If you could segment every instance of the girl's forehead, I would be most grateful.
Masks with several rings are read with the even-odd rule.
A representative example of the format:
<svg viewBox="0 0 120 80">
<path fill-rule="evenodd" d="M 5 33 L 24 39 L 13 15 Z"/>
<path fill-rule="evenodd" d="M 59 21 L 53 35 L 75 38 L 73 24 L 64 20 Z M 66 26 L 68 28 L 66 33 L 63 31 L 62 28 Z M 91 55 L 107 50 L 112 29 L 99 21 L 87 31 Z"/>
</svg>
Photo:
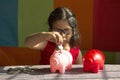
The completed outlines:
<svg viewBox="0 0 120 80">
<path fill-rule="evenodd" d="M 71 30 L 71 28 L 69 24 L 66 20 L 58 20 L 53 23 L 53 28 L 70 28 Z"/>
</svg>

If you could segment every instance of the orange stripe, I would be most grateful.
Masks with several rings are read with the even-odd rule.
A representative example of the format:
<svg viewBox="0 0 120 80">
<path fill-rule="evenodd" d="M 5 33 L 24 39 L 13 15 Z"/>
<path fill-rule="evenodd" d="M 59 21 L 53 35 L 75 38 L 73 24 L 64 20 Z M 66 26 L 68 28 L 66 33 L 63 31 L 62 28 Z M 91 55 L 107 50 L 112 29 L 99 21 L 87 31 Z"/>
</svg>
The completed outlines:
<svg viewBox="0 0 120 80">
<path fill-rule="evenodd" d="M 84 0 L 54 0 L 54 8 L 61 6 L 64 6 L 69 8 L 74 12 L 77 17 L 78 22 L 79 30 L 80 31 L 82 36 L 82 40 L 81 49 L 91 49 L 92 47 L 92 36 L 93 30 L 92 32 L 93 28 L 93 0 L 86 0 L 88 1 Z"/>
</svg>

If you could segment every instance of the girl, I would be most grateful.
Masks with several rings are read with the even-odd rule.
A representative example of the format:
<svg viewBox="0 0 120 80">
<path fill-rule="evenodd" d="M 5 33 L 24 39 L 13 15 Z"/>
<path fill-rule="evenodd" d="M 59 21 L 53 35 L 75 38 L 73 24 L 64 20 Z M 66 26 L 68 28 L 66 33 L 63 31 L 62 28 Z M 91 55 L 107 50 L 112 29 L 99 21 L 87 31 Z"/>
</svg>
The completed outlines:
<svg viewBox="0 0 120 80">
<path fill-rule="evenodd" d="M 78 64 L 82 63 L 82 55 L 80 50 L 77 44 L 78 44 L 77 41 L 78 43 L 80 36 L 79 38 L 79 33 L 78 31 L 76 18 L 74 14 L 67 8 L 63 7 L 58 7 L 60 8 L 57 8 L 53 11 L 51 13 L 48 19 L 49 28 L 49 32 L 41 32 L 30 35 L 26 38 L 25 43 L 26 47 L 37 49 L 39 49 L 41 53 L 41 57 L 40 64 L 49 64 L 49 59 L 51 55 L 54 51 L 55 50 L 56 50 L 58 45 L 62 45 L 64 50 L 66 50 L 70 52 L 72 54 L 73 58 L 73 64 Z"/>
</svg>

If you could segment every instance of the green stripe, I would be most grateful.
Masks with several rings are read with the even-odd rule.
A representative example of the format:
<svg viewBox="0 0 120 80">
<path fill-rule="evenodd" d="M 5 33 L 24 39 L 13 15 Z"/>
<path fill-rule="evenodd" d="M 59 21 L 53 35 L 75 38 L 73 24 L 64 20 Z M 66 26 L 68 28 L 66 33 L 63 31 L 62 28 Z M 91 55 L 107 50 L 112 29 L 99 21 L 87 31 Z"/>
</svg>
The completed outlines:
<svg viewBox="0 0 120 80">
<path fill-rule="evenodd" d="M 48 30 L 47 20 L 50 13 L 53 9 L 54 8 L 53 5 L 53 0 L 18 0 L 18 16 L 19 14 L 18 19 L 18 33 L 19 39 L 18 37 L 19 42 L 19 46 L 22 47 L 24 46 L 24 41 L 26 36 L 33 33 L 37 32 L 44 31 Z"/>
</svg>

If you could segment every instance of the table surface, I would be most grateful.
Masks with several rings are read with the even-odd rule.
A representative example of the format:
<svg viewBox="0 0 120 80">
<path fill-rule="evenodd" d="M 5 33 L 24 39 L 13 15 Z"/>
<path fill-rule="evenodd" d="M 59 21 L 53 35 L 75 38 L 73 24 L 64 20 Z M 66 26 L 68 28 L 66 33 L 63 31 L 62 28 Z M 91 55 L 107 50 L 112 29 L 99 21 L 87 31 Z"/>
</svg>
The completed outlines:
<svg viewBox="0 0 120 80">
<path fill-rule="evenodd" d="M 66 74 L 61 74 L 57 72 L 55 73 L 51 73 L 50 70 L 50 65 L 39 65 L 27 66 L 29 65 L 21 66 L 4 66 L 0 67 L 0 80 L 120 80 L 120 65 L 115 64 L 113 65 L 109 64 L 105 64 L 104 66 L 104 70 L 99 70 L 99 72 L 97 73 L 87 73 L 83 72 L 83 66 L 81 65 L 73 65 L 71 70 L 67 70 L 65 73 Z"/>
</svg>

